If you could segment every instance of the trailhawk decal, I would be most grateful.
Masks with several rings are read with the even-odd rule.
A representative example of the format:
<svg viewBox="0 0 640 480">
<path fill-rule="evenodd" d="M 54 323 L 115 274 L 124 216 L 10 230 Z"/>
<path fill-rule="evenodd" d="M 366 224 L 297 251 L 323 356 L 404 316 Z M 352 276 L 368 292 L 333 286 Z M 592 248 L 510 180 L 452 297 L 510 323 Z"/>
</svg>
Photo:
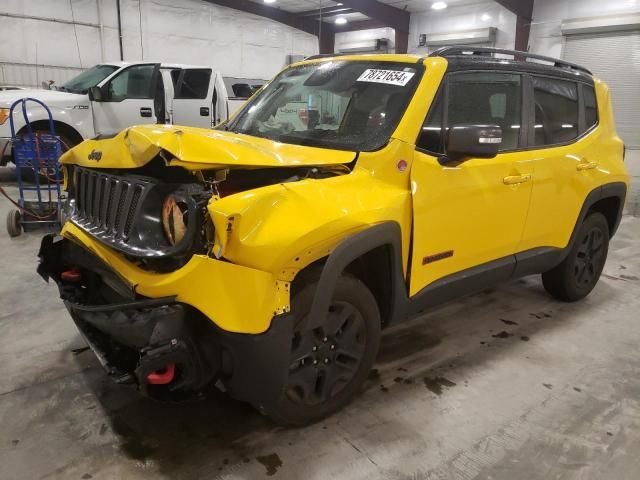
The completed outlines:
<svg viewBox="0 0 640 480">
<path fill-rule="evenodd" d="M 414 72 L 409 72 L 389 70 L 367 69 L 362 74 L 357 80 L 357 81 L 387 84 L 399 86 L 405 86 L 415 74 Z"/>
</svg>

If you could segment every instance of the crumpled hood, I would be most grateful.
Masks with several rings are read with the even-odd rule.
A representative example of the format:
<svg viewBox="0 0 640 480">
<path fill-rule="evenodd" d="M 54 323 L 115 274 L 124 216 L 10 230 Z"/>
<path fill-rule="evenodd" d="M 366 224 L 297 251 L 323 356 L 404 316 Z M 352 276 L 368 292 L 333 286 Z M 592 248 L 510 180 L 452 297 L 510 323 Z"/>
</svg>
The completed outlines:
<svg viewBox="0 0 640 480">
<path fill-rule="evenodd" d="M 194 170 L 234 167 L 286 167 L 341 164 L 349 163 L 355 159 L 355 152 L 286 144 L 266 139 L 230 132 L 180 126 L 156 125 L 142 125 L 128 128 L 111 138 L 85 141 L 62 156 L 61 163 L 97 168 L 136 168 L 144 165 L 153 159 L 163 150 L 170 154 L 164 158 L 171 164 Z"/>
</svg>

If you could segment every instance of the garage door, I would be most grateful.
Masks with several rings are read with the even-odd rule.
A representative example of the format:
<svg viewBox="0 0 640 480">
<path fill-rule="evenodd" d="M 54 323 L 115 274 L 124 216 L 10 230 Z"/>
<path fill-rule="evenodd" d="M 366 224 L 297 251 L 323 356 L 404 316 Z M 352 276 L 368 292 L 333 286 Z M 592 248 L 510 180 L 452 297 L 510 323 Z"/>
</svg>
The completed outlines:
<svg viewBox="0 0 640 480">
<path fill-rule="evenodd" d="M 563 58 L 567 60 L 587 67 L 610 87 L 618 134 L 624 141 L 628 148 L 640 149 L 640 31 L 612 32 L 597 34 L 567 36 Z"/>
</svg>

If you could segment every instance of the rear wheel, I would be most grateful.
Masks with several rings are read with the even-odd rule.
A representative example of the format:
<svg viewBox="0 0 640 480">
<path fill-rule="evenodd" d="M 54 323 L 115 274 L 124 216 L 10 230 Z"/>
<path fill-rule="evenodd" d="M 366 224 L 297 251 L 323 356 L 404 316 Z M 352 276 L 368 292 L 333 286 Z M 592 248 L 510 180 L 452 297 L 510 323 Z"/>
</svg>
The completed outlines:
<svg viewBox="0 0 640 480">
<path fill-rule="evenodd" d="M 265 412 L 278 423 L 300 426 L 318 421 L 344 407 L 358 391 L 365 380 L 376 358 L 380 341 L 380 315 L 375 299 L 363 282 L 351 276 L 343 275 L 337 281 L 334 295 L 327 316 L 319 326 L 313 327 L 309 325 L 308 316 L 318 282 L 311 283 L 294 296 L 292 303 L 292 311 L 297 316 L 292 340 L 288 382 L 282 396 L 277 405 Z"/>
<path fill-rule="evenodd" d="M 6 220 L 6 225 L 8 234 L 12 237 L 16 237 L 22 234 L 22 227 L 20 222 L 21 218 L 21 214 L 19 210 L 15 209 L 11 209 L 8 213 Z"/>
<path fill-rule="evenodd" d="M 553 269 L 542 274 L 544 288 L 553 296 L 559 300 L 571 302 L 581 299 L 588 295 L 595 286 L 602 272 L 607 257 L 609 240 L 609 231 L 607 219 L 600 213 L 596 212 L 589 214 L 578 230 L 576 240 L 570 252 L 563 262 Z"/>
</svg>

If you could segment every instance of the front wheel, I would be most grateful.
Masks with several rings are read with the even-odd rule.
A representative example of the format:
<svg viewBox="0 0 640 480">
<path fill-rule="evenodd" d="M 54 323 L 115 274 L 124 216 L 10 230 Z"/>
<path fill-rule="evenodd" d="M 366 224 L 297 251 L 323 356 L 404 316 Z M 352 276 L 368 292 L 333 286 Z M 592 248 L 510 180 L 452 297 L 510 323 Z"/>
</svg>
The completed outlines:
<svg viewBox="0 0 640 480">
<path fill-rule="evenodd" d="M 314 327 L 308 325 L 308 316 L 318 283 L 314 282 L 305 287 L 292 298 L 292 310 L 296 318 L 292 341 L 288 380 L 281 398 L 276 405 L 265 412 L 275 421 L 282 424 L 300 426 L 318 421 L 342 408 L 355 396 L 365 380 L 376 358 L 380 341 L 380 313 L 375 299 L 364 283 L 352 276 L 342 275 L 337 281 L 329 312 L 321 325 Z"/>
<path fill-rule="evenodd" d="M 551 295 L 560 300 L 570 302 L 579 300 L 588 295 L 595 286 L 602 272 L 607 257 L 609 241 L 609 229 L 607 219 L 600 213 L 595 212 L 588 215 L 578 230 L 575 243 L 564 261 L 553 269 L 542 274 L 542 279 L 544 287 Z"/>
</svg>

